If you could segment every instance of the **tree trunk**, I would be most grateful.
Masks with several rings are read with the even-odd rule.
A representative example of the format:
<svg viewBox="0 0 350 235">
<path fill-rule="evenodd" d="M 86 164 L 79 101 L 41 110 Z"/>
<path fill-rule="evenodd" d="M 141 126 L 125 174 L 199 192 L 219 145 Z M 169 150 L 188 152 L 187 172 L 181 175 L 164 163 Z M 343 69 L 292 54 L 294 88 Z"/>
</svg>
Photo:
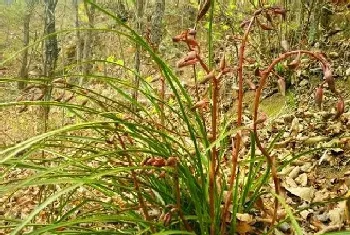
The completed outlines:
<svg viewBox="0 0 350 235">
<path fill-rule="evenodd" d="M 151 38 L 152 45 L 156 50 L 158 49 L 162 39 L 163 29 L 162 21 L 165 9 L 165 0 L 156 0 L 155 2 L 155 6 L 151 21 L 151 25 L 152 29 L 151 34 Z"/>
<path fill-rule="evenodd" d="M 49 36 L 45 41 L 45 55 L 44 70 L 44 74 L 50 81 L 54 76 L 57 63 L 58 55 L 58 48 L 57 35 L 55 35 L 56 30 L 55 26 L 56 26 L 55 12 L 58 0 L 45 0 L 45 27 L 44 34 Z M 44 110 L 44 132 L 48 131 L 47 130 L 47 124 L 49 113 L 49 107 L 45 105 Z M 47 86 L 43 92 L 45 95 L 45 101 L 49 101 L 51 97 L 51 92 L 52 88 L 47 83 Z M 50 34 L 55 34 L 51 36 Z"/>
<path fill-rule="evenodd" d="M 58 57 L 58 48 L 57 35 L 50 35 L 45 41 L 45 56 L 44 73 L 47 77 L 52 78 L 53 75 L 55 70 Z M 45 35 L 47 35 L 52 34 L 56 32 L 55 25 L 56 25 L 55 16 L 55 11 L 58 0 L 45 0 Z"/>
<path fill-rule="evenodd" d="M 29 45 L 29 41 L 30 31 L 29 32 L 30 26 L 30 21 L 32 12 L 34 7 L 34 3 L 33 0 L 30 0 L 27 4 L 26 11 L 23 17 L 23 46 L 26 47 Z M 23 79 L 27 79 L 28 77 L 28 48 L 26 48 L 22 53 L 22 63 L 19 76 Z M 25 86 L 25 82 L 21 81 L 19 82 L 18 83 L 18 88 L 22 90 Z"/>
<path fill-rule="evenodd" d="M 82 49 L 81 36 L 81 32 L 78 30 L 76 32 L 76 48 L 75 52 L 76 54 L 77 74 L 81 74 L 82 70 L 81 62 L 82 54 Z M 73 0 L 73 2 L 75 9 L 75 26 L 77 29 L 80 27 L 79 18 L 79 1 L 77 0 Z M 71 79 L 71 82 L 75 84 L 78 84 L 79 82 L 78 77 L 77 79 L 76 77 Z"/>
<path fill-rule="evenodd" d="M 134 78 L 134 89 L 132 97 L 137 101 L 138 92 L 139 84 L 139 77 L 136 75 L 140 75 L 140 47 L 137 43 L 136 45 L 135 60 L 135 66 L 134 66 L 136 74 Z M 139 34 L 141 34 L 143 24 L 142 22 L 142 18 L 144 14 L 144 0 L 140 0 L 136 1 L 136 29 Z"/>
<path fill-rule="evenodd" d="M 83 58 L 84 63 L 83 64 L 82 72 L 83 76 L 79 84 L 81 87 L 83 84 L 83 77 L 88 75 L 91 74 L 92 66 L 92 65 L 89 61 L 88 63 L 86 62 L 92 59 L 92 44 L 93 32 L 90 30 L 88 30 L 85 35 L 84 39 Z M 92 29 L 94 27 L 95 7 L 91 5 L 89 8 L 86 2 L 84 2 L 84 6 L 89 22 L 89 27 Z"/>
</svg>

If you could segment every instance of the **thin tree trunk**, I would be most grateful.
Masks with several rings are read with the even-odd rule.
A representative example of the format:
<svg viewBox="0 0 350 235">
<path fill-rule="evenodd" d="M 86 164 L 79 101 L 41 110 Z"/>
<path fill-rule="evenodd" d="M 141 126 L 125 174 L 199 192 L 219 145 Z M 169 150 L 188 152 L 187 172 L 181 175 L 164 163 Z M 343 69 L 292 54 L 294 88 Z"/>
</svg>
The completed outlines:
<svg viewBox="0 0 350 235">
<path fill-rule="evenodd" d="M 90 30 L 88 30 L 85 35 L 84 41 L 83 56 L 84 63 L 82 67 L 83 67 L 82 72 L 83 76 L 80 81 L 79 84 L 81 87 L 83 84 L 83 77 L 88 75 L 91 74 L 91 70 L 92 66 L 90 62 L 86 62 L 92 59 L 92 42 L 93 32 Z M 95 7 L 91 5 L 89 8 L 86 2 L 84 2 L 84 4 L 85 10 L 89 20 L 89 27 L 92 29 L 94 27 Z"/>
<path fill-rule="evenodd" d="M 134 88 L 132 97 L 137 101 L 139 84 L 139 77 L 138 77 L 140 74 L 140 47 L 137 43 L 136 45 L 135 60 L 135 64 L 134 66 L 136 74 L 134 78 Z M 141 19 L 142 19 L 144 12 L 144 0 L 138 0 L 136 3 L 136 28 L 138 33 L 141 33 L 142 28 L 143 24 Z"/>
<path fill-rule="evenodd" d="M 58 0 L 45 0 L 45 31 L 44 29 L 45 34 L 50 36 L 45 40 L 45 57 L 44 70 L 44 74 L 50 81 L 54 76 L 57 63 L 58 55 L 58 48 L 57 35 L 51 35 L 56 32 L 56 25 L 55 12 Z M 45 105 L 44 110 L 44 132 L 46 132 L 48 128 L 47 124 L 49 115 L 49 107 Z M 50 100 L 51 96 L 51 92 L 52 88 L 48 84 L 44 91 L 46 101 Z"/>
<path fill-rule="evenodd" d="M 76 33 L 76 58 L 77 70 L 77 74 L 79 74 L 79 76 L 82 72 L 81 60 L 82 56 L 81 39 L 81 34 L 79 30 L 77 30 Z M 78 0 L 74 0 L 75 14 L 75 27 L 78 29 L 80 27 L 79 18 L 79 2 Z M 73 77 L 72 82 L 78 84 L 78 79 Z"/>
<path fill-rule="evenodd" d="M 163 28 L 162 21 L 165 9 L 165 0 L 156 0 L 155 2 L 155 6 L 151 21 L 152 28 L 151 37 L 152 47 L 153 45 L 154 49 L 158 49 L 162 39 Z"/>
<path fill-rule="evenodd" d="M 32 12 L 31 8 L 33 7 L 29 6 L 30 3 L 28 3 L 27 9 L 28 8 L 29 8 L 27 12 L 24 14 L 23 19 L 23 46 L 26 47 L 28 46 L 29 42 L 29 36 L 30 32 L 29 31 L 31 14 Z M 27 79 L 28 77 L 28 48 L 26 48 L 22 53 L 22 63 L 19 76 L 23 79 Z M 19 89 L 23 89 L 25 86 L 25 82 L 21 81 L 19 82 L 18 83 L 18 87 Z"/>
</svg>

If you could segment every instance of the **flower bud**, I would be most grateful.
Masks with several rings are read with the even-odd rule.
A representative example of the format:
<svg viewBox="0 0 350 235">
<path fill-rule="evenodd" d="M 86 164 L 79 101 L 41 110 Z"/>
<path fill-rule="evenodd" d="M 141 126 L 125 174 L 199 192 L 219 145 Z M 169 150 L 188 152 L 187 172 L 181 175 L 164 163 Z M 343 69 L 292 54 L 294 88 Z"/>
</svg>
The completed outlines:
<svg viewBox="0 0 350 235">
<path fill-rule="evenodd" d="M 335 82 L 335 80 L 330 69 L 330 68 L 327 67 L 324 73 L 325 81 L 327 82 L 328 86 L 332 93 L 336 93 Z"/>
<path fill-rule="evenodd" d="M 341 99 L 337 102 L 337 106 L 336 109 L 337 107 L 337 112 L 335 118 L 336 119 L 340 117 L 344 112 L 344 108 L 345 110 L 344 105 L 345 107 L 344 101 L 345 100 Z"/>
<path fill-rule="evenodd" d="M 323 90 L 322 86 L 319 86 L 316 91 L 315 95 L 314 99 L 315 97 L 315 102 L 320 109 L 321 107 L 321 106 L 323 98 Z"/>
</svg>

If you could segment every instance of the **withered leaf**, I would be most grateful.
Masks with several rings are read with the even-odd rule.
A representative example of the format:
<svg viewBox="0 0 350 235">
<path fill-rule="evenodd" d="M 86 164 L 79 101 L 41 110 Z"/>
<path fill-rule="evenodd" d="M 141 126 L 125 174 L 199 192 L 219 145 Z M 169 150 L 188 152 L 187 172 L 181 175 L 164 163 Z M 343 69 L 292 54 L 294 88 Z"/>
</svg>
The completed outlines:
<svg viewBox="0 0 350 235">
<path fill-rule="evenodd" d="M 198 101 L 195 105 L 191 107 L 191 111 L 193 111 L 198 108 L 202 108 L 208 105 L 209 103 L 209 101 L 206 97 L 205 99 Z"/>
</svg>

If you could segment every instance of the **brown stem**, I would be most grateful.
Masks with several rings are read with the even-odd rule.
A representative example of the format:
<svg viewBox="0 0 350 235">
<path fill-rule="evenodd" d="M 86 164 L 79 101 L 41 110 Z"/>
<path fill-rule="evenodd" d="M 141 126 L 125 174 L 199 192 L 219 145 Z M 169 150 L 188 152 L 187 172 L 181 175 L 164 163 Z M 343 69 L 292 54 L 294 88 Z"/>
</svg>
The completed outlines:
<svg viewBox="0 0 350 235">
<path fill-rule="evenodd" d="M 237 117 L 237 125 L 240 126 L 241 126 L 242 122 L 242 118 L 243 100 L 243 65 L 244 55 L 245 45 L 248 39 L 248 36 L 251 29 L 256 16 L 254 15 L 251 19 L 247 29 L 246 30 L 242 39 L 242 40 L 239 51 L 239 59 L 237 73 L 238 71 L 238 76 L 239 82 L 238 80 L 239 85 L 238 98 Z"/>
<path fill-rule="evenodd" d="M 198 89 L 197 76 L 196 65 L 193 65 L 193 69 L 195 84 L 195 93 L 197 103 L 199 101 L 200 101 L 199 93 Z"/>
<path fill-rule="evenodd" d="M 201 56 L 197 55 L 197 58 L 202 67 L 206 72 L 208 75 L 210 72 L 210 71 L 208 67 L 203 61 L 200 57 Z"/>
<path fill-rule="evenodd" d="M 165 80 L 162 76 L 161 81 L 161 102 L 160 106 L 161 112 L 161 124 L 163 128 L 165 125 L 165 114 L 164 110 L 165 94 Z"/>
<path fill-rule="evenodd" d="M 241 137 L 237 132 L 236 137 L 236 142 L 233 137 L 231 138 L 232 142 L 232 160 L 231 175 L 229 183 L 228 195 L 225 202 L 222 214 L 221 221 L 221 230 L 220 234 L 225 234 L 226 217 L 227 217 L 228 210 L 232 200 L 232 195 L 234 183 L 236 175 L 237 163 L 238 159 L 238 155 L 240 147 Z"/>
<path fill-rule="evenodd" d="M 132 178 L 134 183 L 134 187 L 137 194 L 138 199 L 140 203 L 140 208 L 141 206 L 146 221 L 151 221 L 145 202 L 140 190 L 139 183 L 134 170 L 131 170 Z M 126 147 L 125 143 L 117 131 L 117 134 L 118 140 L 124 150 L 126 149 Z M 129 166 L 132 166 L 132 162 L 129 154 L 126 154 L 129 164 Z M 153 226 L 150 227 L 153 234 L 154 232 L 155 234 L 155 230 Z"/>
<path fill-rule="evenodd" d="M 210 160 L 209 177 L 209 211 L 211 222 L 210 230 L 210 234 L 213 235 L 215 234 L 215 194 L 216 194 L 215 190 L 216 172 L 217 150 L 215 144 L 212 149 L 212 155 Z M 221 72 L 218 76 L 213 78 L 212 91 L 212 100 L 213 104 L 212 109 L 212 141 L 214 142 L 216 139 L 217 131 L 218 101 L 218 81 L 221 76 Z"/>
<path fill-rule="evenodd" d="M 318 54 L 318 53 L 305 50 L 298 50 L 294 51 L 287 52 L 282 54 L 271 63 L 266 70 L 263 71 L 260 80 L 259 86 L 256 92 L 254 104 L 253 127 L 257 146 L 264 156 L 266 157 L 268 165 L 271 167 L 271 172 L 273 179 L 275 187 L 275 191 L 276 195 L 279 195 L 280 188 L 279 183 L 279 178 L 278 180 L 276 165 L 274 159 L 269 154 L 267 150 L 262 146 L 257 133 L 257 124 L 258 109 L 262 90 L 266 83 L 268 76 L 274 69 L 275 65 L 291 56 L 295 54 L 305 54 L 318 60 L 325 66 L 328 67 L 329 65 L 328 61 L 323 57 Z M 271 225 L 273 226 L 277 219 L 278 201 L 275 197 L 274 208 L 274 212 L 272 221 Z"/>
</svg>

